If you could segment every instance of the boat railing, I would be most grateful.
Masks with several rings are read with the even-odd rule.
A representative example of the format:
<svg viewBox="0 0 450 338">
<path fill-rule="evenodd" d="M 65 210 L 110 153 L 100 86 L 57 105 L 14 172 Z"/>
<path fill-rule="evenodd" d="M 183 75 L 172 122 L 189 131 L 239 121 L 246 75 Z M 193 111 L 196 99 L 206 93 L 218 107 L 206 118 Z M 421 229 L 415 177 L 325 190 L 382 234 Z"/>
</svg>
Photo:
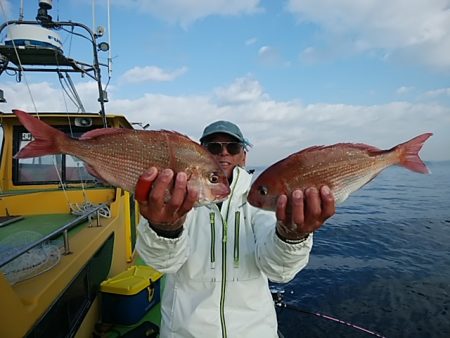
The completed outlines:
<svg viewBox="0 0 450 338">
<path fill-rule="evenodd" d="M 87 39 L 91 45 L 93 56 L 93 60 L 92 64 L 66 57 L 63 52 L 55 48 L 51 48 L 35 46 L 15 46 L 13 42 L 12 47 L 4 44 L 0 45 L 0 74 L 5 70 L 16 71 L 20 80 L 22 72 L 54 72 L 60 74 L 74 72 L 85 74 L 95 80 L 97 84 L 99 96 L 98 101 L 100 105 L 100 112 L 103 118 L 104 125 L 107 125 L 105 109 L 104 103 L 108 101 L 106 91 L 102 89 L 101 70 L 100 66 L 110 67 L 99 62 L 98 50 L 101 50 L 100 45 L 96 44 L 98 35 L 92 31 L 89 27 L 81 23 L 69 21 L 51 21 L 44 24 L 40 21 L 10 20 L 0 25 L 0 33 L 9 26 L 17 24 L 24 25 L 33 25 L 46 27 L 51 29 L 55 29 L 68 27 L 72 28 L 79 28 L 88 34 Z M 25 68 L 24 65 L 29 65 L 33 67 Z M 71 33 L 80 36 L 84 36 L 77 33 Z M 9 65 L 10 60 L 13 65 Z"/>
<path fill-rule="evenodd" d="M 32 249 L 59 235 L 63 235 L 64 245 L 64 250 L 63 254 L 66 255 L 71 253 L 70 249 L 68 233 L 72 228 L 88 219 L 91 215 L 96 214 L 96 220 L 97 226 L 99 226 L 100 216 L 100 212 L 103 208 L 107 207 L 107 203 L 103 203 L 99 205 L 94 207 L 75 218 L 61 227 L 36 241 L 29 244 L 21 248 L 13 253 L 9 256 L 0 258 L 0 268 Z"/>
</svg>

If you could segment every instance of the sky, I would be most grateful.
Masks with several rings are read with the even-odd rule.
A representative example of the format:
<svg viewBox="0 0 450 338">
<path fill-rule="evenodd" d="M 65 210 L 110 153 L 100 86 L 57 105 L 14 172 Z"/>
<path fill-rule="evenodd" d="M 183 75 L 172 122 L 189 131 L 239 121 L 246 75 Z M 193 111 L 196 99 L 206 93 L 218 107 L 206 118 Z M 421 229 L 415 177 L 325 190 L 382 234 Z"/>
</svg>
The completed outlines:
<svg viewBox="0 0 450 338">
<path fill-rule="evenodd" d="M 107 88 L 108 94 L 107 113 L 125 115 L 132 122 L 150 123 L 150 129 L 176 130 L 198 141 L 206 124 L 223 119 L 236 123 L 253 145 L 248 154 L 248 166 L 266 166 L 308 146 L 333 144 L 341 142 L 366 143 L 385 150 L 428 131 L 434 134 L 425 144 L 421 152 L 422 160 L 450 160 L 450 0 L 334 0 L 133 0 L 110 0 L 110 30 L 108 26 L 106 0 L 55 0 L 50 14 L 54 19 L 78 21 L 91 27 L 104 26 L 107 32 L 99 41 L 110 41 L 111 51 L 100 55 L 105 64 L 109 55 L 112 60 L 112 69 Z M 10 112 L 14 107 L 29 111 L 74 111 L 74 107 L 62 99 L 62 91 L 56 78 L 28 75 L 20 84 L 16 83 L 16 77 L 3 74 L 0 78 L 0 88 L 4 91 L 7 103 L 0 104 L 0 110 Z M 87 110 L 98 111 L 96 84 L 73 74 L 73 80 Z M 0 0 L 1 22 L 18 18 L 20 1 Z M 89 50 L 80 47 L 62 33 L 64 53 L 69 56 L 90 57 Z M 25 0 L 24 19 L 34 20 L 39 1 Z M 108 71 L 103 71 L 103 79 L 108 82 Z"/>
</svg>

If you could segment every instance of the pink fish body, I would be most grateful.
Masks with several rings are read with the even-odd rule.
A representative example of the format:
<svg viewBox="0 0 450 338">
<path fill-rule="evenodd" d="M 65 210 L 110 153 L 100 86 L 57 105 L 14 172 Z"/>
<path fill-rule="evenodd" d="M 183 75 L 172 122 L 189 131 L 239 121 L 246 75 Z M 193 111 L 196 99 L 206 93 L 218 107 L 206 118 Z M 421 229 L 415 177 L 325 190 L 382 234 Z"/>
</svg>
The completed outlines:
<svg viewBox="0 0 450 338">
<path fill-rule="evenodd" d="M 430 173 L 418 154 L 424 143 L 433 133 L 425 133 L 387 150 L 381 150 L 372 146 L 364 144 L 341 143 L 328 146 L 314 146 L 295 153 L 272 165 L 259 175 L 252 185 L 247 201 L 252 205 L 263 209 L 275 211 L 277 198 L 281 194 L 290 195 L 294 189 L 305 189 L 309 187 L 319 188 L 324 185 L 329 186 L 335 198 L 337 204 L 342 203 L 349 195 L 362 187 L 374 178 L 384 169 L 392 165 L 399 165 L 416 172 L 423 173 Z"/>
<path fill-rule="evenodd" d="M 226 198 L 230 191 L 228 181 L 219 165 L 211 154 L 203 147 L 182 134 L 170 131 L 148 131 L 119 128 L 103 128 L 90 131 L 84 134 L 78 139 L 71 138 L 62 132 L 20 110 L 13 110 L 15 114 L 35 139 L 17 153 L 14 158 L 22 158 L 35 157 L 54 154 L 68 154 L 76 157 L 87 163 L 87 169 L 91 174 L 112 185 L 134 193 L 138 179 L 143 172 L 153 166 L 159 169 L 170 168 L 176 172 L 185 171 L 188 176 L 188 189 L 196 189 L 199 193 L 199 199 L 197 205 L 220 201 Z"/>
</svg>

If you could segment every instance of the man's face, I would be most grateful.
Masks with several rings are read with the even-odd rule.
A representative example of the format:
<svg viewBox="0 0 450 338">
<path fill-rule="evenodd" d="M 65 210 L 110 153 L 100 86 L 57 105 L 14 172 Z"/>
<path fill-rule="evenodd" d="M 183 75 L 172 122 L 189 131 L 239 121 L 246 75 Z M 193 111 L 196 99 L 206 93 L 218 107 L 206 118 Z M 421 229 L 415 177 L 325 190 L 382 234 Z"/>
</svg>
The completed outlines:
<svg viewBox="0 0 450 338">
<path fill-rule="evenodd" d="M 213 155 L 216 158 L 228 179 L 232 178 L 232 174 L 234 167 L 238 165 L 243 166 L 245 165 L 246 154 L 242 145 L 233 137 L 227 134 L 217 133 L 210 136 L 205 144 L 205 146 Z M 210 144 L 208 147 L 208 143 L 214 143 L 216 142 L 222 144 Z M 232 153 L 238 151 L 238 152 L 234 154 Z"/>
</svg>

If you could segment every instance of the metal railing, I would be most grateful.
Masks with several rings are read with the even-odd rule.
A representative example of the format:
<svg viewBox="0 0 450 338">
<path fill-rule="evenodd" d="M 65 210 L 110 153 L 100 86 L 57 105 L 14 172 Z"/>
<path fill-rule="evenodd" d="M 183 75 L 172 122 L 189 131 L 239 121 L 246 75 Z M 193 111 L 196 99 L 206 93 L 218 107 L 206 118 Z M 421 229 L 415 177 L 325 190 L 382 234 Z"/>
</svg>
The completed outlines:
<svg viewBox="0 0 450 338">
<path fill-rule="evenodd" d="M 2 257 L 0 260 L 0 268 L 7 264 L 28 251 L 41 244 L 59 235 L 63 234 L 64 246 L 64 255 L 70 254 L 70 249 L 68 235 L 68 231 L 72 228 L 88 219 L 91 214 L 97 213 L 97 226 L 99 226 L 99 220 L 100 216 L 99 211 L 103 208 L 109 204 L 104 203 L 97 206 L 83 214 L 72 220 L 60 228 L 52 232 L 40 239 L 23 247 L 19 250 L 13 253 L 8 257 Z"/>
</svg>

